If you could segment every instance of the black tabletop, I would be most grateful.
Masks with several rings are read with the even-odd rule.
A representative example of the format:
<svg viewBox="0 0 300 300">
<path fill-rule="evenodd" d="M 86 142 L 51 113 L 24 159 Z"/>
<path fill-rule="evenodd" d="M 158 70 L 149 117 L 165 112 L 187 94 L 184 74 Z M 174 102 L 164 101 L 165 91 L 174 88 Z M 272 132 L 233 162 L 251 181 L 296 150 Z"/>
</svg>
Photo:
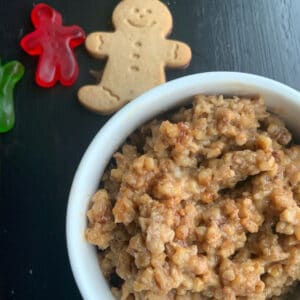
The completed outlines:
<svg viewBox="0 0 300 300">
<path fill-rule="evenodd" d="M 58 85 L 50 89 L 43 89 L 35 85 L 34 76 L 37 59 L 27 55 L 19 47 L 20 38 L 33 29 L 30 20 L 30 12 L 36 2 L 29 0 L 0 0 L 0 56 L 4 62 L 17 59 L 25 65 L 26 74 L 15 90 L 15 100 L 16 122 L 14 129 L 10 133 L 0 135 L 0 300 L 13 299 L 82 299 L 73 279 L 67 255 L 65 233 L 65 218 L 68 195 L 74 173 L 86 148 L 96 133 L 108 119 L 87 111 L 78 103 L 76 95 L 78 88 L 84 84 L 96 82 L 88 71 L 102 69 L 105 63 L 90 58 L 82 45 L 75 50 L 80 67 L 80 75 L 75 85 L 67 88 Z M 221 70 L 249 72 L 270 77 L 296 88 L 300 89 L 300 1 L 293 0 L 165 0 L 174 17 L 174 27 L 171 37 L 188 43 L 193 51 L 192 63 L 188 69 L 167 72 L 168 80 L 192 73 Z M 106 31 L 112 30 L 111 19 L 112 10 L 119 0 L 49 0 L 48 3 L 62 13 L 66 25 L 77 24 L 83 27 L 87 34 L 97 30 Z"/>
</svg>

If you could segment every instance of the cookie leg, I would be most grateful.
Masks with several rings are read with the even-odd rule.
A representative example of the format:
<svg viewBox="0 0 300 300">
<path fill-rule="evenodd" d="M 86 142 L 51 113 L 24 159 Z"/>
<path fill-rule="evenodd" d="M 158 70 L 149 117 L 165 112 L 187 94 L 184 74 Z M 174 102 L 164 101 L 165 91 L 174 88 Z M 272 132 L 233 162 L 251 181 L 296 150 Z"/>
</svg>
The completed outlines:
<svg viewBox="0 0 300 300">
<path fill-rule="evenodd" d="M 79 89 L 78 93 L 78 97 L 81 104 L 87 108 L 100 114 L 108 114 L 112 113 L 116 111 L 126 103 L 126 101 L 122 99 L 111 90 L 101 85 L 87 85 Z"/>
</svg>

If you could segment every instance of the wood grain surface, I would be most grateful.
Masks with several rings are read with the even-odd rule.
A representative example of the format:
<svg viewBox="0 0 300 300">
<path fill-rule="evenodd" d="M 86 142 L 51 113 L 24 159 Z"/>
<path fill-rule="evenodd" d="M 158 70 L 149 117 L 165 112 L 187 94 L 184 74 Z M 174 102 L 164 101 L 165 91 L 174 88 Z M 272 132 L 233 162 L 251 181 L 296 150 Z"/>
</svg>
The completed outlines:
<svg viewBox="0 0 300 300">
<path fill-rule="evenodd" d="M 3 61 L 17 59 L 25 64 L 26 74 L 15 90 L 16 126 L 10 133 L 0 135 L 0 300 L 17 299 L 59 300 L 68 299 L 76 300 L 81 298 L 73 279 L 68 260 L 65 239 L 65 217 L 68 194 L 75 170 L 86 148 L 95 134 L 109 117 L 101 117 L 85 110 L 78 104 L 76 93 L 79 87 L 85 84 L 94 82 L 94 78 L 89 74 L 90 69 L 101 70 L 105 63 L 90 58 L 83 47 L 75 49 L 80 67 L 80 75 L 75 85 L 69 88 L 58 86 L 47 90 L 37 87 L 34 82 L 34 74 L 37 60 L 25 54 L 19 47 L 19 41 L 22 36 L 32 30 L 29 15 L 35 2 L 27 0 L 0 0 L 0 55 Z M 189 69 L 167 72 L 168 80 L 192 73 L 220 70 L 248 72 L 268 76 L 300 90 L 300 0 L 165 0 L 174 16 L 174 27 L 171 37 L 186 42 L 191 45 L 193 52 L 193 59 Z M 63 14 L 65 25 L 77 24 L 82 26 L 87 33 L 97 30 L 112 30 L 111 15 L 117 0 L 51 0 L 47 2 Z"/>
</svg>

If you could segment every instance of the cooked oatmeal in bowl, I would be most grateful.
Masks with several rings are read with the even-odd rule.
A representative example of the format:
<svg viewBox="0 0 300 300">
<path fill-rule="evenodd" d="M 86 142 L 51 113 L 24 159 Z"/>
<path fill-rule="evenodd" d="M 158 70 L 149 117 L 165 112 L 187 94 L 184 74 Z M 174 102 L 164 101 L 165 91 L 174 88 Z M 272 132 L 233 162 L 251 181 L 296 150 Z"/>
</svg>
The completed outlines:
<svg viewBox="0 0 300 300">
<path fill-rule="evenodd" d="M 231 97 L 198 95 L 194 98 L 192 107 L 183 108 L 147 123 L 134 132 L 114 155 L 101 180 L 101 187 L 94 195 L 87 213 L 88 221 L 85 237 L 89 243 L 97 246 L 101 270 L 106 278 L 116 299 L 128 300 L 139 299 L 152 300 L 156 299 L 193 300 L 223 299 L 256 300 L 270 299 L 283 295 L 292 289 L 300 278 L 300 147 L 293 142 L 292 136 L 281 119 L 268 111 L 262 97 Z"/>
<path fill-rule="evenodd" d="M 297 210 L 298 199 L 297 182 L 297 143 L 300 137 L 300 93 L 284 84 L 257 75 L 233 72 L 211 72 L 186 76 L 166 83 L 149 91 L 127 105 L 108 120 L 93 139 L 84 154 L 75 174 L 69 196 L 66 219 L 66 233 L 68 254 L 74 277 L 83 299 L 96 300 L 133 299 L 237 299 L 278 299 L 277 295 L 285 293 L 285 300 L 300 300 L 300 285 L 296 286 L 298 269 Z M 233 102 L 227 107 L 221 98 L 203 98 L 201 106 L 199 96 L 192 107 L 192 100 L 195 95 L 224 95 Z M 237 104 L 232 95 L 238 95 L 243 102 Z"/>
</svg>

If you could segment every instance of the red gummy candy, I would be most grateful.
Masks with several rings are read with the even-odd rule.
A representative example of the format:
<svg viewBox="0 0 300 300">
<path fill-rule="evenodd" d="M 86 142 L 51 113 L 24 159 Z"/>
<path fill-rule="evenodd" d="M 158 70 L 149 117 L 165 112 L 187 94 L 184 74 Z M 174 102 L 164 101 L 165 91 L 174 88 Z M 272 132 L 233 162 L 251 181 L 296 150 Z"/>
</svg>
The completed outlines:
<svg viewBox="0 0 300 300">
<path fill-rule="evenodd" d="M 35 78 L 37 84 L 43 87 L 51 87 L 58 81 L 60 81 L 62 85 L 68 86 L 73 84 L 77 79 L 79 71 L 78 65 L 72 49 L 83 43 L 85 39 L 85 34 L 82 28 L 74 25 L 66 27 L 62 25 L 62 18 L 61 14 L 51 7 L 45 4 L 41 3 L 34 7 L 31 14 L 32 22 L 36 30 L 22 38 L 21 43 L 21 47 L 30 55 L 39 55 L 39 60 Z"/>
</svg>

